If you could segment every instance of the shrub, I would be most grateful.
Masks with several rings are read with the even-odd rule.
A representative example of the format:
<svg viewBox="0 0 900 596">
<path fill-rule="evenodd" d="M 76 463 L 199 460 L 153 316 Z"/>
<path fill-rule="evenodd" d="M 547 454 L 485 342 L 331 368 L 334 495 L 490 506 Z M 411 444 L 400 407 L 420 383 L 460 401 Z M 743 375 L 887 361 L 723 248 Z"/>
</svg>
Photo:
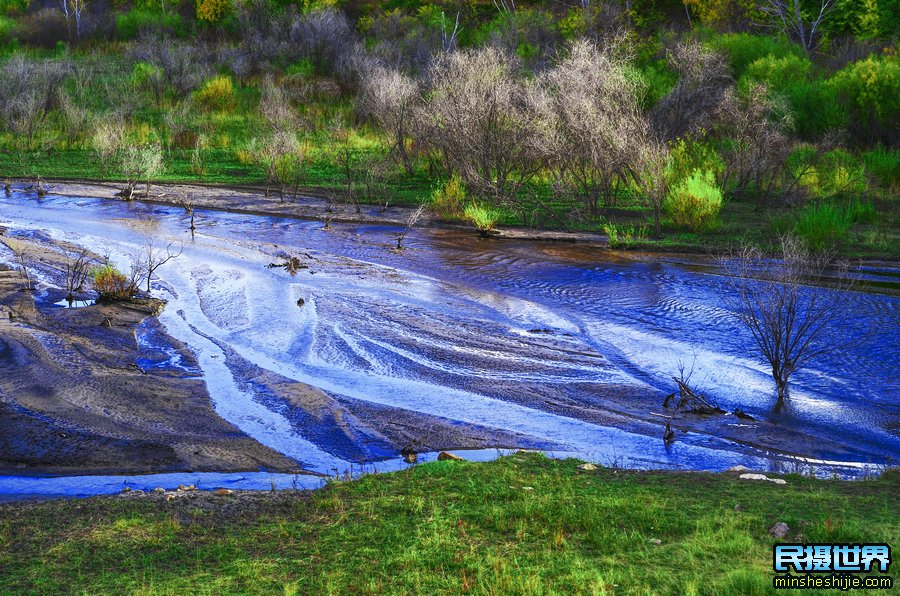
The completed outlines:
<svg viewBox="0 0 900 596">
<path fill-rule="evenodd" d="M 232 14 L 234 8 L 231 0 L 197 0 L 196 7 L 196 15 L 199 20 L 211 23 L 215 23 Z"/>
<path fill-rule="evenodd" d="M 464 217 L 476 227 L 483 237 L 487 236 L 489 232 L 494 229 L 502 214 L 498 210 L 475 203 L 471 203 L 465 207 L 464 213 Z"/>
<path fill-rule="evenodd" d="M 680 183 L 698 171 L 709 172 L 718 177 L 725 169 L 725 162 L 715 148 L 708 143 L 678 139 L 671 147 L 665 173 L 668 186 L 674 186 Z"/>
<path fill-rule="evenodd" d="M 615 248 L 626 247 L 646 239 L 648 235 L 648 230 L 647 226 L 637 225 L 626 226 L 609 223 L 603 226 L 604 233 L 607 235 L 608 243 L 611 248 Z"/>
<path fill-rule="evenodd" d="M 812 69 L 812 64 L 808 58 L 792 54 L 780 57 L 771 54 L 751 62 L 742 77 L 742 85 L 752 81 L 766 84 L 771 90 L 782 91 L 796 82 L 809 79 Z"/>
<path fill-rule="evenodd" d="M 0 15 L 0 47 L 4 46 L 8 43 L 12 41 L 14 31 L 16 27 L 16 23 L 13 19 Z"/>
<path fill-rule="evenodd" d="M 728 57 L 733 76 L 737 79 L 743 76 L 748 67 L 754 62 L 765 57 L 784 58 L 790 56 L 804 57 L 804 53 L 801 47 L 793 43 L 786 38 L 756 35 L 745 33 L 734 33 L 714 37 L 710 43 L 713 48 L 725 52 Z"/>
<path fill-rule="evenodd" d="M 716 183 L 714 174 L 709 171 L 695 170 L 691 175 L 672 187 L 664 202 L 663 208 L 670 216 L 675 225 L 694 231 L 708 231 L 716 228 L 718 215 L 723 202 L 723 193 Z"/>
<path fill-rule="evenodd" d="M 819 202 L 808 206 L 801 210 L 795 228 L 796 234 L 803 239 L 810 250 L 821 251 L 834 248 L 845 238 L 852 223 L 852 219 L 848 210 L 830 202 Z"/>
<path fill-rule="evenodd" d="M 135 293 L 136 289 L 133 283 L 128 280 L 126 276 L 112 266 L 109 264 L 93 269 L 91 276 L 93 280 L 93 285 L 98 294 L 98 301 L 118 301 L 130 299 Z"/>
<path fill-rule="evenodd" d="M 857 158 L 845 150 L 841 149 L 835 149 L 823 155 L 818 171 L 818 189 L 822 197 L 841 195 L 857 196 L 866 191 L 866 184 L 864 167 Z"/>
<path fill-rule="evenodd" d="M 201 106 L 209 110 L 217 110 L 221 111 L 230 109 L 233 104 L 235 96 L 234 86 L 230 77 L 224 75 L 220 75 L 208 80 L 201 88 L 194 93 L 194 100 Z"/>
<path fill-rule="evenodd" d="M 454 174 L 450 179 L 435 189 L 432 195 L 431 208 L 439 217 L 446 219 L 460 219 L 463 215 L 463 207 L 466 197 L 466 193 L 464 184 L 458 176 Z"/>
<path fill-rule="evenodd" d="M 180 36 L 184 35 L 185 29 L 183 18 L 178 13 L 164 13 L 143 9 L 135 9 L 115 15 L 116 35 L 123 40 L 135 39 L 144 33 L 165 33 Z"/>
<path fill-rule="evenodd" d="M 26 15 L 20 18 L 17 30 L 17 36 L 20 42 L 34 46 L 46 48 L 55 48 L 60 43 L 65 43 L 68 39 L 68 31 L 65 19 L 57 8 L 45 8 Z"/>
<path fill-rule="evenodd" d="M 900 140 L 896 123 L 900 118 L 900 56 L 894 55 L 881 58 L 873 56 L 852 64 L 837 72 L 830 82 L 835 88 L 837 95 L 846 106 L 851 115 L 851 130 L 859 140 L 870 142 L 880 141 L 890 146 Z"/>
<path fill-rule="evenodd" d="M 820 80 L 799 80 L 784 87 L 783 93 L 789 103 L 794 122 L 794 129 L 799 136 L 806 139 L 813 139 L 829 131 L 841 129 L 847 126 L 849 116 L 846 108 L 838 100 L 836 91 L 834 87 Z"/>
</svg>

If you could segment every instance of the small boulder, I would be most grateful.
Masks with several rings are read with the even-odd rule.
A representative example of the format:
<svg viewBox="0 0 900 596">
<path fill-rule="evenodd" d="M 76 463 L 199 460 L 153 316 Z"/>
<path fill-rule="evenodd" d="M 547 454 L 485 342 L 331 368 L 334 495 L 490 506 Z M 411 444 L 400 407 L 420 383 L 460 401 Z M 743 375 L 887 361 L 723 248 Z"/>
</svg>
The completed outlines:
<svg viewBox="0 0 900 596">
<path fill-rule="evenodd" d="M 408 464 L 415 464 L 417 460 L 418 456 L 416 452 L 409 450 L 402 453 L 403 461 Z"/>
<path fill-rule="evenodd" d="M 662 544 L 662 540 L 661 539 L 653 538 L 649 540 L 650 543 L 658 546 Z"/>
<path fill-rule="evenodd" d="M 587 463 L 576 466 L 578 467 L 576 468 L 581 471 L 594 471 L 598 469 L 599 468 L 595 465 L 591 463 Z"/>
<path fill-rule="evenodd" d="M 738 465 L 733 467 L 726 470 L 726 472 L 737 473 L 739 473 L 750 472 L 750 468 L 747 467 L 742 465 Z"/>
<path fill-rule="evenodd" d="M 222 496 L 234 494 L 234 491 L 230 489 L 223 488 L 219 488 L 214 491 L 214 494 L 217 495 Z"/>
<path fill-rule="evenodd" d="M 165 489 L 161 487 L 156 487 L 158 488 L 153 489 L 153 492 L 159 494 L 163 494 L 167 491 Z"/>
<path fill-rule="evenodd" d="M 788 533 L 790 529 L 788 525 L 783 522 L 778 522 L 769 529 L 769 533 L 774 537 L 780 539 L 785 537 Z"/>
<path fill-rule="evenodd" d="M 769 479 L 764 474 L 752 473 L 744 473 L 739 476 L 739 479 L 748 480 L 762 480 L 764 481 Z"/>
<path fill-rule="evenodd" d="M 130 487 L 126 486 L 120 491 L 120 494 L 127 494 L 131 492 L 132 490 Z"/>
<path fill-rule="evenodd" d="M 177 491 L 185 492 L 190 491 L 196 490 L 196 486 L 194 485 L 186 485 L 182 484 L 178 486 Z"/>
<path fill-rule="evenodd" d="M 445 451 L 441 451 L 436 459 L 439 461 L 466 461 L 462 457 L 455 455 Z"/>
</svg>

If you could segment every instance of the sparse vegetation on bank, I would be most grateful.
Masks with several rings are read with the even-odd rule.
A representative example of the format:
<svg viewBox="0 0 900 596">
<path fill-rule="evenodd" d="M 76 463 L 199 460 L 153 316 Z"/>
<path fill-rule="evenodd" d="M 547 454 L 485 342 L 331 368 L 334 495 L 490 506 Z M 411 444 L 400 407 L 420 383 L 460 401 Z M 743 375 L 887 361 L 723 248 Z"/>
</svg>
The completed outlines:
<svg viewBox="0 0 900 596">
<path fill-rule="evenodd" d="M 898 257 L 896 193 L 900 184 L 898 60 L 895 43 L 900 18 L 892 1 L 832 2 L 810 36 L 819 3 L 805 2 L 799 19 L 780 19 L 775 3 L 656 0 L 575 5 L 473 3 L 464 7 L 433 3 L 295 3 L 259 0 L 106 4 L 34 4 L 7 0 L 0 4 L 0 176 L 121 180 L 125 197 L 148 193 L 156 181 L 262 185 L 288 199 L 309 186 L 329 194 L 334 202 L 417 205 L 433 196 L 438 215 L 458 220 L 469 203 L 497 213 L 497 223 L 600 231 L 607 228 L 652 230 L 620 246 L 717 247 L 740 238 L 773 247 L 779 234 L 792 228 L 816 250 L 838 250 L 847 256 Z M 847 204 L 864 205 L 871 217 L 832 217 Z M 466 202 L 453 205 L 434 188 L 464 189 Z"/>
<path fill-rule="evenodd" d="M 897 474 L 891 472 L 878 479 L 852 482 L 786 475 L 787 485 L 738 479 L 736 474 L 640 472 L 611 469 L 579 470 L 577 460 L 556 461 L 536 454 L 521 454 L 482 464 L 452 461 L 430 463 L 397 473 L 368 476 L 353 482 L 334 482 L 320 491 L 217 495 L 187 492 L 171 501 L 153 494 L 0 506 L 0 591 L 13 591 L 170 594 L 175 592 L 404 593 L 633 593 L 690 594 L 697 593 L 762 594 L 771 589 L 773 537 L 768 532 L 778 521 L 788 524 L 787 541 L 852 543 L 900 541 L 896 513 Z"/>
</svg>

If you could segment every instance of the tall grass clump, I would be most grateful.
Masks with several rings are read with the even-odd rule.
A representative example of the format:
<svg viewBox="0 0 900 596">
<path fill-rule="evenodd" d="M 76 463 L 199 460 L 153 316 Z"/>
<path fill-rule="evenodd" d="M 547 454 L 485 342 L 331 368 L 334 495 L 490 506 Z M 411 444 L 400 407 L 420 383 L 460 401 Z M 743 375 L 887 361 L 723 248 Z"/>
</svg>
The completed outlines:
<svg viewBox="0 0 900 596">
<path fill-rule="evenodd" d="M 713 37 L 709 43 L 715 49 L 723 52 L 727 55 L 734 78 L 739 79 L 753 62 L 766 57 L 783 58 L 790 56 L 803 57 L 804 53 L 801 47 L 784 37 L 778 37 L 755 35 L 747 33 L 732 33 Z"/>
<path fill-rule="evenodd" d="M 718 223 L 718 215 L 723 203 L 723 192 L 716 182 L 713 173 L 709 171 L 695 170 L 692 174 L 673 186 L 664 201 L 663 208 L 676 226 L 693 231 L 709 231 L 715 229 Z"/>
<path fill-rule="evenodd" d="M 888 149 L 880 146 L 875 149 L 864 153 L 863 157 L 866 173 L 871 177 L 875 179 L 880 186 L 897 194 L 900 190 L 900 150 L 894 149 Z"/>
<path fill-rule="evenodd" d="M 179 14 L 137 8 L 122 13 L 116 14 L 115 19 L 116 34 L 119 39 L 126 41 L 138 38 L 141 34 L 150 33 L 168 34 L 178 36 L 183 36 L 185 32 L 185 24 L 183 19 Z"/>
<path fill-rule="evenodd" d="M 829 250 L 839 245 L 846 239 L 853 221 L 852 211 L 831 202 L 823 202 L 808 205 L 800 211 L 795 227 L 795 232 L 805 243 L 810 250 L 819 251 Z"/>
<path fill-rule="evenodd" d="M 440 217 L 446 219 L 461 219 L 464 215 L 464 207 L 466 196 L 466 192 L 464 184 L 458 175 L 454 174 L 451 178 L 436 188 L 433 193 L 431 199 L 431 209 Z"/>
<path fill-rule="evenodd" d="M 502 215 L 500 211 L 490 207 L 476 203 L 471 203 L 465 207 L 464 214 L 465 219 L 474 225 L 482 237 L 487 237 L 491 231 L 493 231 L 497 223 L 500 219 Z"/>
</svg>

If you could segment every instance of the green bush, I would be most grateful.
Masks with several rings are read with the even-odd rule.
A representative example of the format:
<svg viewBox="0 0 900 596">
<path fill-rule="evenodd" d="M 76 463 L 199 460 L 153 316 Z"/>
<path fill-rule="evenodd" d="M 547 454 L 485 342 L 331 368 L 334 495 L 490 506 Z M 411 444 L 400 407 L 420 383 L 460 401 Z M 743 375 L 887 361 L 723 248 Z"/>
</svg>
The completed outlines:
<svg viewBox="0 0 900 596">
<path fill-rule="evenodd" d="M 848 209 L 830 202 L 821 202 L 809 205 L 800 211 L 795 227 L 796 234 L 803 239 L 809 249 L 819 251 L 833 248 L 840 244 L 846 237 L 852 223 L 852 216 Z"/>
<path fill-rule="evenodd" d="M 861 139 L 866 141 L 881 140 L 888 144 L 898 141 L 898 136 L 896 123 L 900 120 L 900 55 L 878 57 L 872 56 L 849 65 L 836 73 L 830 82 L 834 87 L 839 98 L 846 106 L 851 116 L 852 131 Z"/>
<path fill-rule="evenodd" d="M 718 223 L 718 215 L 723 202 L 723 193 L 716 183 L 714 174 L 710 171 L 695 170 L 692 174 L 672 187 L 664 202 L 663 207 L 676 226 L 688 229 L 692 231 L 708 231 L 714 229 Z"/>
<path fill-rule="evenodd" d="M 667 182 L 670 187 L 676 186 L 697 172 L 707 172 L 716 177 L 725 170 L 726 164 L 716 149 L 708 143 L 696 141 L 687 141 L 679 138 L 671 147 L 665 173 Z"/>
<path fill-rule="evenodd" d="M 194 93 L 194 99 L 199 106 L 208 110 L 224 111 L 230 109 L 234 103 L 235 95 L 234 86 L 230 77 L 224 75 L 220 75 L 207 80 L 201 88 Z"/>
<path fill-rule="evenodd" d="M 766 84 L 771 90 L 782 91 L 791 85 L 799 81 L 808 80 L 812 71 L 812 64 L 808 58 L 792 54 L 780 57 L 770 54 L 750 63 L 742 77 L 742 81 L 752 81 Z"/>
<path fill-rule="evenodd" d="M 733 33 L 713 37 L 709 43 L 713 48 L 724 52 L 728 57 L 733 76 L 737 79 L 743 76 L 745 72 L 752 63 L 768 56 L 776 58 L 785 58 L 791 56 L 802 57 L 806 56 L 801 48 L 784 37 L 776 37 L 757 35 L 746 33 Z"/>
<path fill-rule="evenodd" d="M 794 123 L 794 130 L 801 138 L 814 139 L 829 131 L 841 129 L 847 126 L 849 118 L 847 108 L 838 101 L 836 90 L 833 86 L 822 80 L 798 80 L 792 84 L 788 84 L 783 90 L 783 94 L 789 103 Z"/>
<path fill-rule="evenodd" d="M 185 35 L 185 25 L 181 16 L 176 13 L 165 13 L 144 9 L 134 9 L 117 15 L 115 19 L 117 36 L 123 40 L 129 40 L 137 38 L 143 31 L 151 31 L 181 36 Z"/>
<path fill-rule="evenodd" d="M 125 275 L 120 272 L 111 265 L 108 264 L 94 269 L 91 274 L 94 289 L 98 294 L 98 301 L 105 302 L 128 300 L 136 293 L 136 288 L 134 284 L 127 279 Z"/>
<path fill-rule="evenodd" d="M 835 196 L 847 196 L 856 197 L 865 192 L 867 187 L 864 167 L 860 160 L 845 150 L 841 149 L 835 149 L 824 154 L 818 168 L 818 189 L 822 197 Z"/>
<path fill-rule="evenodd" d="M 622 225 L 611 223 L 602 225 L 604 232 L 607 236 L 609 246 L 612 248 L 621 248 L 626 247 L 647 239 L 648 235 L 648 227 L 640 225 Z"/>
<path fill-rule="evenodd" d="M 313 75 L 315 71 L 315 67 L 312 61 L 308 59 L 302 59 L 289 65 L 286 70 L 286 75 L 297 77 L 309 77 Z"/>
<path fill-rule="evenodd" d="M 13 33 L 16 27 L 16 23 L 13 19 L 0 15 L 0 46 L 4 46 L 13 40 Z"/>
</svg>

